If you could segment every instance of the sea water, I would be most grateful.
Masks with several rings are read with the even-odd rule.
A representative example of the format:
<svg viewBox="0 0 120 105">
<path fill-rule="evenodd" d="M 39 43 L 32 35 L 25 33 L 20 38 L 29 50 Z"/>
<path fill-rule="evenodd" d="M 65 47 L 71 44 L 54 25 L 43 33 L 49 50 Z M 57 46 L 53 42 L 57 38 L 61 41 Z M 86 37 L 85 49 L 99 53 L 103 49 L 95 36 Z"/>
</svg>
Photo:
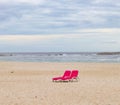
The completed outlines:
<svg viewBox="0 0 120 105">
<path fill-rule="evenodd" d="M 79 52 L 81 53 L 75 52 L 77 53 L 73 52 L 75 53 L 69 52 L 47 52 L 43 53 L 0 53 L 0 61 L 16 61 L 20 62 L 18 61 L 23 62 L 118 62 L 119 64 L 120 60 L 120 53 L 100 53 L 92 52 L 94 53 L 84 52 Z"/>
</svg>

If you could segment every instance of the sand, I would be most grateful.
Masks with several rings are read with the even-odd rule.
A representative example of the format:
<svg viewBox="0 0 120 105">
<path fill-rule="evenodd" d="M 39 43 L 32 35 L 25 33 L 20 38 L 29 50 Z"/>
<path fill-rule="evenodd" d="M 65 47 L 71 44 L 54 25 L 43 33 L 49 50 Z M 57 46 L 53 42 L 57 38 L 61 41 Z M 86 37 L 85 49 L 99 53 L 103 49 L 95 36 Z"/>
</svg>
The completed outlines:
<svg viewBox="0 0 120 105">
<path fill-rule="evenodd" d="M 0 105 L 120 105 L 120 63 L 45 63 L 15 62 L 0 62 Z M 52 77 L 54 77 L 62 75 L 65 69 L 78 69 L 79 71 L 79 81 L 77 82 L 52 82 Z"/>
</svg>

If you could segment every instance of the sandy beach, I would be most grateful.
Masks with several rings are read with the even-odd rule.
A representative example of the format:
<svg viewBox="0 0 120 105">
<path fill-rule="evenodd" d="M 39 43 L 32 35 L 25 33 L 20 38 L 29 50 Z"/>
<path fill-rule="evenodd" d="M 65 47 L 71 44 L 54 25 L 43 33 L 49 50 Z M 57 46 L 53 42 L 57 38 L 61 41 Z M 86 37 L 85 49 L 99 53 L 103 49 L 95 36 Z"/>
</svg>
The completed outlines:
<svg viewBox="0 0 120 105">
<path fill-rule="evenodd" d="M 49 63 L 17 62 L 0 62 L 0 105 L 120 105 L 120 63 Z M 52 82 L 52 77 L 54 77 L 62 75 L 65 69 L 78 69 L 79 71 L 79 81 L 77 82 Z"/>
</svg>

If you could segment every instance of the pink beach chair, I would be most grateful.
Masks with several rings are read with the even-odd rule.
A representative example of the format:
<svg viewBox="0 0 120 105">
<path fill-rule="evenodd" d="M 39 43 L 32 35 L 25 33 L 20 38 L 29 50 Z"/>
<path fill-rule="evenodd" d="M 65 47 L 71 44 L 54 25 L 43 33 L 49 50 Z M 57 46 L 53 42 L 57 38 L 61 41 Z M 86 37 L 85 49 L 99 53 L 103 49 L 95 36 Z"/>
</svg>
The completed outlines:
<svg viewBox="0 0 120 105">
<path fill-rule="evenodd" d="M 71 71 L 70 70 L 66 70 L 64 73 L 64 75 L 59 77 L 52 78 L 53 81 L 61 80 L 65 80 L 63 79 L 70 77 L 71 73 Z"/>
<path fill-rule="evenodd" d="M 58 81 L 56 80 L 63 81 L 71 81 L 76 80 L 77 82 L 78 78 L 78 73 L 79 71 L 78 70 L 74 70 L 70 71 L 71 70 L 67 70 L 65 71 L 63 76 L 59 77 L 52 78 L 53 81 Z"/>
<path fill-rule="evenodd" d="M 63 78 L 61 79 L 64 81 L 69 81 L 78 80 L 78 75 L 79 71 L 77 70 L 72 70 L 71 75 L 69 77 Z"/>
</svg>

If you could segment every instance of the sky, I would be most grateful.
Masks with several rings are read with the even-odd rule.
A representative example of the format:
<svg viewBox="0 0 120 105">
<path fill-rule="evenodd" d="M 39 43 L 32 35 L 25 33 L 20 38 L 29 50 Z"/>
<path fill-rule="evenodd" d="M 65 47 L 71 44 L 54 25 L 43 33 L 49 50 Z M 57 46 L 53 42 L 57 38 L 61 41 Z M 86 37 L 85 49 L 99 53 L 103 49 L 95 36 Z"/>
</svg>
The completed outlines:
<svg viewBox="0 0 120 105">
<path fill-rule="evenodd" d="M 0 0 L 0 52 L 103 52 L 103 51 L 107 52 L 111 52 L 120 51 L 120 0 Z"/>
</svg>

